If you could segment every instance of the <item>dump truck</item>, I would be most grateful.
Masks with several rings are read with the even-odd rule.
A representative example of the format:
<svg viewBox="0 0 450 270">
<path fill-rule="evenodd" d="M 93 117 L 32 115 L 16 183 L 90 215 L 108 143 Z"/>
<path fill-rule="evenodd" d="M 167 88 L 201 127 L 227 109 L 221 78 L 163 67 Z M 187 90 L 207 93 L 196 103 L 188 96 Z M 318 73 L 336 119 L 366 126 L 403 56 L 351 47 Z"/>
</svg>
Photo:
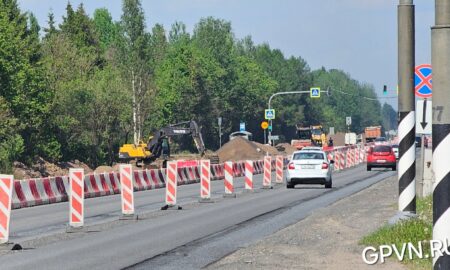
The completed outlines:
<svg viewBox="0 0 450 270">
<path fill-rule="evenodd" d="M 364 131 L 366 143 L 372 142 L 375 141 L 376 138 L 381 137 L 381 126 L 372 126 L 370 127 L 366 127 Z"/>
<path fill-rule="evenodd" d="M 296 125 L 296 132 L 297 138 L 291 141 L 291 145 L 297 149 L 300 150 L 304 147 L 308 146 L 312 146 L 312 137 L 311 128 L 310 126 L 306 127 L 301 125 Z"/>
</svg>

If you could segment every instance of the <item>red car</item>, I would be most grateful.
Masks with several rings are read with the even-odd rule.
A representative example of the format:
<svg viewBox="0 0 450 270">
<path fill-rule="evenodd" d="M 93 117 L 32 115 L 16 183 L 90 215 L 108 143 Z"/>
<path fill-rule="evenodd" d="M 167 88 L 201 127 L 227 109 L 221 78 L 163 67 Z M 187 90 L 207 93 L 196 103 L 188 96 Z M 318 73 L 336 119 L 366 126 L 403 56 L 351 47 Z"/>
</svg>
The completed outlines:
<svg viewBox="0 0 450 270">
<path fill-rule="evenodd" d="M 367 171 L 371 171 L 372 168 L 376 167 L 391 168 L 394 172 L 396 169 L 396 159 L 395 154 L 391 145 L 375 145 L 369 149 L 367 159 Z"/>
</svg>

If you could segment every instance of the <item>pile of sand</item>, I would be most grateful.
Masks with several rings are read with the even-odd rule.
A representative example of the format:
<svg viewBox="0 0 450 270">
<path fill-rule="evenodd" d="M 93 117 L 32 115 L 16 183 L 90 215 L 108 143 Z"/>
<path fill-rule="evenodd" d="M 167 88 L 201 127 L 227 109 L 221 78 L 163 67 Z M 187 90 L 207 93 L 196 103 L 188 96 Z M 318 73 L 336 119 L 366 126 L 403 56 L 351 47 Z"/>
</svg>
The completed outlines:
<svg viewBox="0 0 450 270">
<path fill-rule="evenodd" d="M 333 146 L 345 146 L 345 133 L 341 132 L 339 132 L 333 135 L 329 135 L 327 138 L 328 140 L 330 136 L 333 140 Z"/>
<path fill-rule="evenodd" d="M 256 145 L 256 146 L 264 151 L 270 155 L 276 155 L 280 154 L 278 150 L 274 147 L 256 142 L 253 141 L 252 143 Z"/>
<path fill-rule="evenodd" d="M 100 166 L 98 167 L 93 171 L 98 174 L 103 173 L 108 173 L 116 171 L 112 168 L 114 167 L 108 166 Z M 118 168 L 117 169 L 118 171 Z"/>
<path fill-rule="evenodd" d="M 297 151 L 297 149 L 288 143 L 281 143 L 275 146 L 275 147 L 278 151 L 280 153 L 287 155 L 292 155 L 293 153 L 293 152 Z"/>
<path fill-rule="evenodd" d="M 236 137 L 236 138 L 223 145 L 216 153 L 219 157 L 221 163 L 227 161 L 252 160 L 259 160 L 263 158 L 267 153 L 270 155 L 275 155 L 282 154 L 275 148 L 268 145 L 265 145 L 245 139 L 240 137 Z"/>
</svg>

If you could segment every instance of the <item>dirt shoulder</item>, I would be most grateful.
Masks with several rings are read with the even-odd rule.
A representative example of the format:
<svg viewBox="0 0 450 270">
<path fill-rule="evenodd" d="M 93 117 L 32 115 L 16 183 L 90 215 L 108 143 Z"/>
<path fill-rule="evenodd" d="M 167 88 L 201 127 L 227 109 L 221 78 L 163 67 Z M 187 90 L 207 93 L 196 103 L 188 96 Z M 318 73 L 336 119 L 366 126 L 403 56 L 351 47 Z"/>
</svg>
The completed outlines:
<svg viewBox="0 0 450 270">
<path fill-rule="evenodd" d="M 208 269 L 347 269 L 407 269 L 397 261 L 390 260 L 385 263 L 372 266 L 367 265 L 362 261 L 361 254 L 364 247 L 358 245 L 358 241 L 365 235 L 375 230 L 387 222 L 396 212 L 398 183 L 396 177 L 391 177 L 365 190 L 339 201 L 328 207 L 315 211 L 309 217 L 274 234 L 255 244 L 237 251 L 209 266 Z"/>
</svg>

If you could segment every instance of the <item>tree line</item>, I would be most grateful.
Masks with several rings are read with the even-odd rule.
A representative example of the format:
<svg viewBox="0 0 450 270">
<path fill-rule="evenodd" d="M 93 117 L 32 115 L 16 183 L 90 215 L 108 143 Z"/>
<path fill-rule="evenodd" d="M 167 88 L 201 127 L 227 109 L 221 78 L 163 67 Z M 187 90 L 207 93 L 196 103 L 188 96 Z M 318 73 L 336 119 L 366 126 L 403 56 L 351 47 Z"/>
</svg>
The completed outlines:
<svg viewBox="0 0 450 270">
<path fill-rule="evenodd" d="M 78 159 L 92 166 L 115 163 L 120 145 L 147 139 L 151 133 L 166 125 L 193 119 L 200 124 L 207 149 L 215 150 L 219 147 L 217 118 L 222 116 L 224 139 L 230 133 L 239 129 L 239 123 L 243 121 L 256 140 L 262 141 L 263 133 L 260 124 L 270 95 L 280 91 L 308 90 L 312 86 L 343 90 L 319 99 L 311 99 L 306 95 L 276 97 L 272 104 L 278 113 L 272 132 L 287 141 L 295 137 L 295 124 L 322 124 L 325 128 L 333 126 L 337 131 L 346 130 L 345 117 L 351 115 L 353 119 L 352 128 L 359 132 L 366 126 L 380 124 L 395 112 L 389 105 L 361 98 L 376 97 L 373 86 L 357 82 L 343 71 L 321 69 L 312 71 L 302 57 L 286 57 L 280 50 L 271 48 L 268 44 L 254 44 L 250 36 L 240 39 L 236 38 L 230 22 L 212 17 L 202 18 L 190 34 L 182 22 L 176 22 L 168 29 L 157 23 L 148 30 L 141 0 L 123 0 L 121 20 L 115 22 L 106 8 L 98 9 L 89 17 L 82 4 L 75 8 L 68 2 L 61 24 L 56 25 L 54 14 L 49 13 L 46 26 L 41 27 L 32 13 L 21 11 L 16 0 L 0 0 L 0 170 L 9 172 L 13 161 L 18 160 L 28 163 L 38 156 L 54 162 Z M 178 142 L 188 148 L 193 146 L 188 139 Z M 396 125 L 393 121 L 384 121 L 386 127 Z"/>
</svg>

